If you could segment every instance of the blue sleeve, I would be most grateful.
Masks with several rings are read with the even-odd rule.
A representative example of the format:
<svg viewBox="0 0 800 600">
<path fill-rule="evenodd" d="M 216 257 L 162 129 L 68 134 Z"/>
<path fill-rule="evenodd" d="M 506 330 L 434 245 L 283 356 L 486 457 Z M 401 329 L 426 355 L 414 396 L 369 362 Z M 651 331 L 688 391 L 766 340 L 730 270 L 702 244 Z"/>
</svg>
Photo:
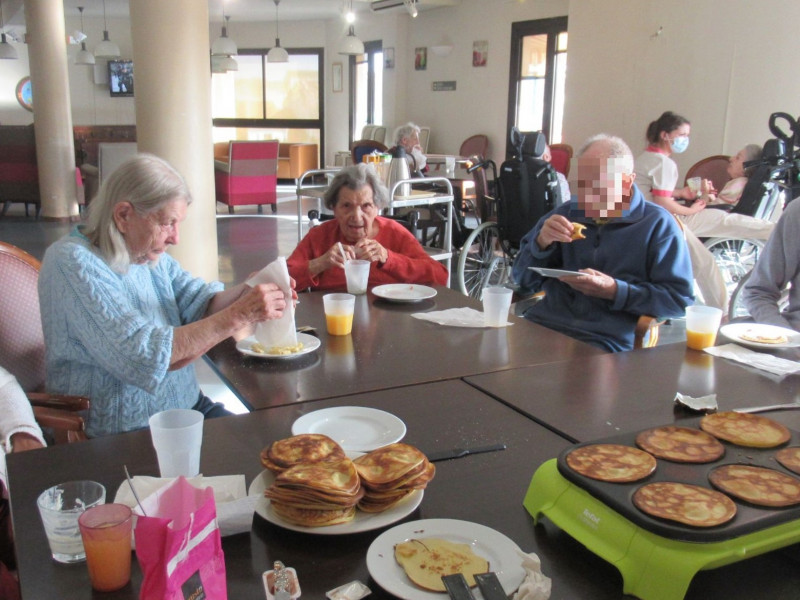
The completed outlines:
<svg viewBox="0 0 800 600">
<path fill-rule="evenodd" d="M 519 287 L 521 293 L 526 294 L 534 293 L 540 290 L 544 282 L 545 278 L 529 268 L 530 266 L 558 268 L 562 266 L 561 249 L 561 244 L 554 243 L 544 250 L 539 249 L 536 240 L 546 219 L 550 217 L 552 211 L 540 219 L 531 231 L 524 235 L 520 242 L 520 248 L 514 259 L 512 271 L 513 280 Z"/>
<path fill-rule="evenodd" d="M 192 276 L 189 272 L 185 271 L 175 259 L 168 255 L 163 255 L 159 261 L 164 261 L 167 271 L 167 279 L 172 289 L 172 294 L 176 301 L 180 317 L 180 323 L 185 324 L 194 322 L 204 317 L 209 303 L 215 294 L 223 290 L 225 286 L 220 282 L 206 283 L 203 279 Z"/>
</svg>

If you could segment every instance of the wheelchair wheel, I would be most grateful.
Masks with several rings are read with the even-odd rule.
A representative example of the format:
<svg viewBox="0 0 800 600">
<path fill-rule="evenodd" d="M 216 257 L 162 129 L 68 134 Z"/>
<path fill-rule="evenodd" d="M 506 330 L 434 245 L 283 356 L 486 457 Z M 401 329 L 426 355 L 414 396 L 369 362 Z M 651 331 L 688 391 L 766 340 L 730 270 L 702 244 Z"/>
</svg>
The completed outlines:
<svg viewBox="0 0 800 600">
<path fill-rule="evenodd" d="M 730 298 L 728 313 L 728 320 L 732 321 L 733 319 L 751 317 L 743 300 L 743 291 L 753 271 L 750 271 L 741 278 Z M 780 312 L 784 312 L 788 308 L 789 300 L 789 292 L 790 286 L 788 285 L 781 293 L 778 303 L 778 308 Z"/>
<path fill-rule="evenodd" d="M 721 272 L 730 297 L 736 290 L 740 282 L 753 268 L 763 248 L 765 241 L 757 240 L 726 238 L 711 238 L 704 243 L 705 247 L 712 253 Z"/>
<path fill-rule="evenodd" d="M 456 276 L 458 288 L 463 294 L 479 299 L 483 288 L 490 285 L 501 285 L 510 280 L 512 258 L 502 242 L 497 224 L 493 222 L 484 222 L 471 233 L 462 247 L 459 253 Z"/>
</svg>

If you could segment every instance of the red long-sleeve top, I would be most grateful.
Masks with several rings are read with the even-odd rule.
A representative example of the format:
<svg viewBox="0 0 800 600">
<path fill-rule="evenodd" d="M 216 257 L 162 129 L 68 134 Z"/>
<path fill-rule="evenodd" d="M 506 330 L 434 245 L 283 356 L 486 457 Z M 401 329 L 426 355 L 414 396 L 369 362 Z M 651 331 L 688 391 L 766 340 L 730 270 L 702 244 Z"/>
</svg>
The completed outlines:
<svg viewBox="0 0 800 600">
<path fill-rule="evenodd" d="M 369 286 L 393 283 L 413 283 L 446 285 L 448 276 L 447 270 L 443 264 L 429 257 L 417 239 L 402 225 L 390 219 L 378 216 L 374 219 L 379 229 L 375 238 L 387 251 L 388 257 L 385 263 L 373 262 L 370 267 Z M 330 220 L 312 228 L 300 242 L 287 261 L 289 273 L 296 281 L 297 290 L 301 290 L 309 287 L 322 290 L 333 289 L 342 289 L 346 287 L 344 269 L 335 267 L 330 268 L 313 277 L 309 273 L 308 267 L 309 261 L 322 255 L 338 242 L 351 245 L 343 236 L 336 220 Z"/>
</svg>

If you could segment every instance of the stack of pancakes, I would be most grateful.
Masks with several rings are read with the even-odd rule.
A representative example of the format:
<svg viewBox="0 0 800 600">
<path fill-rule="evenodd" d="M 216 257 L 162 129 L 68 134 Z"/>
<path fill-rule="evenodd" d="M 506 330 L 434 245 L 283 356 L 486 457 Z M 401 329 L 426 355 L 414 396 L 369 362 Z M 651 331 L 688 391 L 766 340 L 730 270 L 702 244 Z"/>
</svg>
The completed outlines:
<svg viewBox="0 0 800 600">
<path fill-rule="evenodd" d="M 377 449 L 353 460 L 365 492 L 358 505 L 359 509 L 368 512 L 380 512 L 390 508 L 417 489 L 424 489 L 435 474 L 435 467 L 422 452 L 412 446 L 401 443 L 395 443 Z"/>
<path fill-rule="evenodd" d="M 277 475 L 289 468 L 299 464 L 316 462 L 329 458 L 345 458 L 345 453 L 339 444 L 328 436 L 317 434 L 302 434 L 274 442 L 263 450 L 260 455 L 263 466 Z"/>
</svg>

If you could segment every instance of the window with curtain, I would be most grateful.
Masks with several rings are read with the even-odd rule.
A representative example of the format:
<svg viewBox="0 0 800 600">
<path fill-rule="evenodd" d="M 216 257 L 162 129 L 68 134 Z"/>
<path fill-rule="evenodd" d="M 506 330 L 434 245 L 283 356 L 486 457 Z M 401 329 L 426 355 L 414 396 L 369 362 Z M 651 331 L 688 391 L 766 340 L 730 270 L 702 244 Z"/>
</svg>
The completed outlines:
<svg viewBox="0 0 800 600">
<path fill-rule="evenodd" d="M 322 49 L 291 49 L 288 63 L 270 63 L 265 59 L 268 49 L 258 50 L 242 50 L 235 58 L 239 66 L 239 70 L 212 74 L 212 112 L 214 141 L 278 139 L 282 142 L 297 142 L 317 143 L 323 156 L 324 114 Z"/>
<path fill-rule="evenodd" d="M 365 42 L 365 53 L 351 58 L 350 63 L 352 85 L 350 99 L 350 127 L 351 141 L 359 139 L 364 125 L 371 124 L 383 124 L 382 108 L 383 100 L 383 50 L 381 41 Z"/>
</svg>

